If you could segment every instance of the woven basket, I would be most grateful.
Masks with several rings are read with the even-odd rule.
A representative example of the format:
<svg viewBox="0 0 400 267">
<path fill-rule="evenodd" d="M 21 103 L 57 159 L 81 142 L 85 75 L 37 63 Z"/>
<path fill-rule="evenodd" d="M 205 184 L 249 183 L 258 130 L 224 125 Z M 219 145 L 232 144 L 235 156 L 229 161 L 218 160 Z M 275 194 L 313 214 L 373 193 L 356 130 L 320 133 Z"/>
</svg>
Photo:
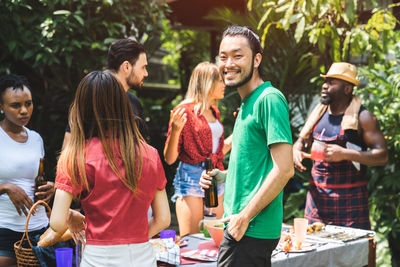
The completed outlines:
<svg viewBox="0 0 400 267">
<path fill-rule="evenodd" d="M 47 210 L 51 213 L 51 209 L 46 202 L 40 200 L 35 203 L 31 208 L 27 217 L 25 226 L 25 230 L 21 240 L 14 243 L 14 249 L 17 261 L 17 263 L 18 267 L 28 267 L 35 266 L 40 267 L 41 265 L 39 262 L 32 249 L 32 244 L 30 240 L 29 241 L 28 229 L 28 225 L 30 217 L 34 209 L 40 204 L 45 206 Z M 22 246 L 27 244 L 26 243 L 26 241 L 24 245 L 24 241 L 25 237 L 28 242 L 29 246 L 30 247 L 24 247 Z"/>
</svg>

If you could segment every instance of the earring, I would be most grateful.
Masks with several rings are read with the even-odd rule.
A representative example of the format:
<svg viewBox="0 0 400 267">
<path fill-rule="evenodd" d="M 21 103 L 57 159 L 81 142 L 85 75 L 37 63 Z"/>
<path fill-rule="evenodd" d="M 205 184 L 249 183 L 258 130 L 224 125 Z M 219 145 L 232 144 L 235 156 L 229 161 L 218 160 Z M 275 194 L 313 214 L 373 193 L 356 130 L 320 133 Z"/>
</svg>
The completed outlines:
<svg viewBox="0 0 400 267">
<path fill-rule="evenodd" d="M 0 110 L 0 114 L 4 114 L 4 111 L 2 110 Z"/>
</svg>

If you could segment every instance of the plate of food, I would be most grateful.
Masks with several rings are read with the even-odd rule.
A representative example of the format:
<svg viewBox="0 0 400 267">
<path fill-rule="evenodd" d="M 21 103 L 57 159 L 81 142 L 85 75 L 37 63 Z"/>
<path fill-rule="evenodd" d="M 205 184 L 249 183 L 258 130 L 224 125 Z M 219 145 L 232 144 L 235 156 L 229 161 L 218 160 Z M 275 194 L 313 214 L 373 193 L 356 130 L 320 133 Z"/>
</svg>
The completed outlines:
<svg viewBox="0 0 400 267">
<path fill-rule="evenodd" d="M 373 237 L 375 234 L 375 232 L 371 231 L 353 228 L 337 226 L 333 225 L 326 225 L 321 231 L 312 233 L 311 235 L 314 239 L 317 238 L 321 240 L 329 240 L 331 243 L 332 241 L 339 242 L 347 242 L 366 237 Z"/>
<path fill-rule="evenodd" d="M 281 238 L 277 247 L 280 250 L 284 251 L 288 253 L 303 253 L 312 251 L 316 249 L 316 245 L 312 243 L 306 242 L 300 243 L 302 242 L 296 242 L 296 244 L 293 240 L 292 235 L 288 234 L 289 235 L 286 235 Z"/>
</svg>

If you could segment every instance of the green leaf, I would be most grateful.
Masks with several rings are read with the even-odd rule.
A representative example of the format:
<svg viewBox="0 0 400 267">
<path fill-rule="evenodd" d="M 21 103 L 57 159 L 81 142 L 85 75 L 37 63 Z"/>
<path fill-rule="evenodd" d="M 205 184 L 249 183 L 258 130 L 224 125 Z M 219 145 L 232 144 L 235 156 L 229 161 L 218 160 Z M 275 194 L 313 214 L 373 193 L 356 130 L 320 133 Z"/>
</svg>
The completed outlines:
<svg viewBox="0 0 400 267">
<path fill-rule="evenodd" d="M 336 62 L 340 62 L 341 60 L 340 45 L 340 41 L 339 37 L 337 37 L 333 39 L 333 48 L 332 46 L 333 54 L 333 60 Z"/>
<path fill-rule="evenodd" d="M 264 29 L 263 34 L 261 38 L 261 42 L 263 47 L 265 47 L 265 40 L 268 33 L 270 26 L 271 28 L 272 23 L 268 23 L 266 27 Z"/>
<path fill-rule="evenodd" d="M 350 46 L 352 33 L 351 32 L 347 32 L 346 35 L 345 39 L 343 43 L 343 51 L 342 49 L 343 59 L 346 61 L 348 61 L 349 57 L 350 57 L 349 53 L 350 49 L 349 48 Z"/>
<path fill-rule="evenodd" d="M 23 58 L 22 58 L 23 60 L 31 58 L 34 54 L 36 52 L 33 50 L 27 50 L 24 54 Z"/>
<path fill-rule="evenodd" d="M 72 44 L 76 47 L 78 48 L 82 48 L 82 47 L 81 43 L 76 40 L 72 40 Z"/>
<path fill-rule="evenodd" d="M 100 43 L 96 42 L 93 42 L 91 45 L 91 49 L 97 49 L 101 47 Z"/>
<path fill-rule="evenodd" d="M 293 193 L 290 194 L 284 205 L 284 212 L 285 216 L 284 220 L 286 221 L 293 217 L 299 217 L 296 215 L 303 214 L 304 214 L 304 210 L 300 208 L 304 205 L 306 198 L 307 191 L 305 189 L 301 189 L 299 192 Z"/>
<path fill-rule="evenodd" d="M 65 57 L 65 58 L 67 66 L 70 67 L 71 67 L 72 63 L 72 56 L 68 55 Z"/>
<path fill-rule="evenodd" d="M 65 15 L 67 16 L 71 14 L 71 12 L 67 10 L 56 10 L 58 11 L 54 11 L 53 14 L 54 15 Z"/>
<path fill-rule="evenodd" d="M 318 28 L 314 28 L 309 32 L 308 36 L 309 34 L 309 42 L 312 44 L 316 44 L 317 42 L 320 30 Z"/>
<path fill-rule="evenodd" d="M 248 10 L 251 11 L 252 11 L 252 7 L 253 1 L 252 0 L 248 0 L 247 7 Z"/>
<path fill-rule="evenodd" d="M 34 64 L 38 64 L 38 60 L 39 61 L 43 58 L 43 54 L 42 53 L 38 53 L 36 56 L 35 61 L 37 62 Z"/>
<path fill-rule="evenodd" d="M 319 35 L 318 38 L 318 44 L 317 42 L 319 50 L 322 54 L 325 53 L 326 53 L 326 43 L 325 36 L 323 35 Z"/>
<path fill-rule="evenodd" d="M 78 15 L 74 14 L 74 18 L 83 26 L 84 25 L 84 21 L 83 18 Z"/>
<path fill-rule="evenodd" d="M 355 16 L 357 4 L 356 0 L 346 0 L 345 11 L 345 13 L 342 13 L 342 17 L 347 24 L 349 24 L 353 23 Z"/>
<path fill-rule="evenodd" d="M 103 43 L 108 45 L 112 43 L 118 39 L 114 38 L 107 38 L 103 41 L 105 42 Z"/>
<path fill-rule="evenodd" d="M 17 43 L 17 42 L 13 40 L 8 43 L 8 48 L 11 53 L 15 48 Z"/>
<path fill-rule="evenodd" d="M 260 30 L 261 28 L 261 27 L 267 19 L 272 10 L 272 8 L 269 8 L 264 14 L 260 20 L 257 27 L 257 30 Z"/>
<path fill-rule="evenodd" d="M 296 28 L 295 32 L 294 37 L 297 43 L 298 43 L 303 36 L 305 28 L 305 19 L 303 16 L 298 23 L 296 27 Z"/>
<path fill-rule="evenodd" d="M 289 7 L 285 13 L 283 20 L 283 28 L 284 30 L 288 30 L 290 25 L 290 20 L 293 14 L 294 9 L 296 1 L 294 0 L 292 0 Z"/>
</svg>

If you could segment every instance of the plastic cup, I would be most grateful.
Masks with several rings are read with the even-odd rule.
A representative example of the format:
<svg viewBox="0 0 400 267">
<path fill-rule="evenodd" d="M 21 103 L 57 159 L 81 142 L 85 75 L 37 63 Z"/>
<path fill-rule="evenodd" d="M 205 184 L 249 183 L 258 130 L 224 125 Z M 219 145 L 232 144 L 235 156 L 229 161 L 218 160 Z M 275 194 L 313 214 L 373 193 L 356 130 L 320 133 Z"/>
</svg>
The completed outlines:
<svg viewBox="0 0 400 267">
<path fill-rule="evenodd" d="M 294 221 L 294 240 L 295 244 L 298 244 L 300 241 L 300 244 L 304 243 L 307 230 L 308 222 L 308 220 L 304 218 L 295 218 Z"/>
<path fill-rule="evenodd" d="M 71 248 L 57 248 L 56 250 L 55 248 L 56 262 L 56 266 L 59 267 L 72 267 L 73 255 L 73 249 Z"/>
<path fill-rule="evenodd" d="M 325 159 L 324 153 L 325 147 L 326 149 L 326 144 L 323 142 L 319 140 L 314 140 L 314 141 L 311 148 L 311 159 L 315 161 L 321 161 Z"/>
<path fill-rule="evenodd" d="M 160 238 L 163 239 L 172 238 L 175 243 L 175 241 L 176 231 L 174 230 L 164 230 L 160 232 Z"/>
</svg>

